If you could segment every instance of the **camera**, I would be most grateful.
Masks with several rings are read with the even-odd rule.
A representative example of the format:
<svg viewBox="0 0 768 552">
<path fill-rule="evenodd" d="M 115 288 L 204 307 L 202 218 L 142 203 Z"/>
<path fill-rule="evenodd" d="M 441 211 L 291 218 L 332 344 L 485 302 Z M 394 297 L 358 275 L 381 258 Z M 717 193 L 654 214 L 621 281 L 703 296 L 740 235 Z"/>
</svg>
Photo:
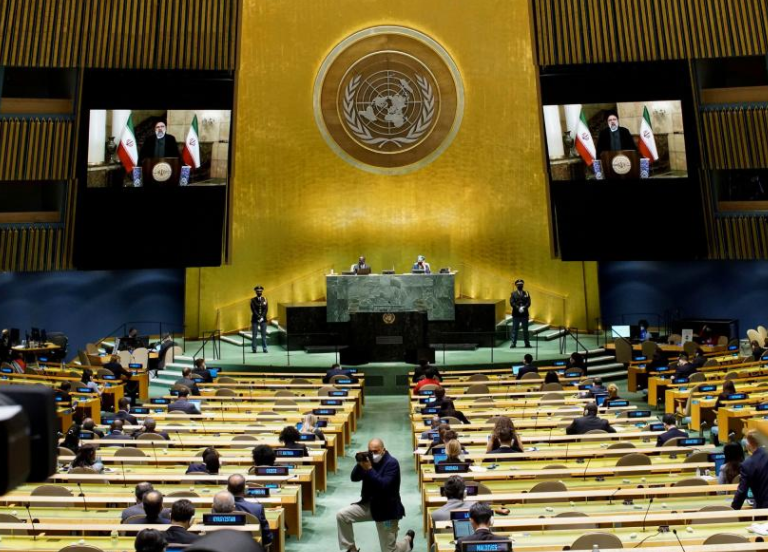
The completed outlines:
<svg viewBox="0 0 768 552">
<path fill-rule="evenodd" d="M 52 389 L 39 386 L 12 385 L 4 386 L 0 398 L 0 458 L 2 462 L 0 469 L 0 496 L 27 482 L 42 482 L 55 472 L 56 466 L 57 440 L 56 432 L 57 420 L 55 406 L 55 395 Z"/>
<path fill-rule="evenodd" d="M 358 464 L 359 463 L 367 461 L 368 462 L 372 462 L 373 458 L 371 453 L 367 451 L 364 452 L 357 452 L 355 455 L 355 460 Z"/>
</svg>

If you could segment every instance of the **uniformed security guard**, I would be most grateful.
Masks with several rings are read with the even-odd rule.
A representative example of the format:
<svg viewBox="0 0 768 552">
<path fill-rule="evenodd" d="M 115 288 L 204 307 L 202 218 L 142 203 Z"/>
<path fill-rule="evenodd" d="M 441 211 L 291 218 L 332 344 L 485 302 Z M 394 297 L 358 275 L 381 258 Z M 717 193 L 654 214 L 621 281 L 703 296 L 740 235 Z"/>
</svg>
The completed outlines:
<svg viewBox="0 0 768 552">
<path fill-rule="evenodd" d="M 529 333 L 529 309 L 531 305 L 531 298 L 529 293 L 524 290 L 524 280 L 520 279 L 514 281 L 517 289 L 512 292 L 510 299 L 513 321 L 511 344 L 510 348 L 516 348 L 518 332 L 521 323 L 523 328 L 523 336 L 526 348 L 530 348 Z"/>
<path fill-rule="evenodd" d="M 261 339 L 262 349 L 264 353 L 268 353 L 266 338 L 267 315 L 268 309 L 268 301 L 263 295 L 263 286 L 256 286 L 254 289 L 256 296 L 252 298 L 250 304 L 252 315 L 251 319 L 252 329 L 252 352 L 257 353 L 257 346 L 256 339 L 259 331 L 261 334 Z"/>
</svg>

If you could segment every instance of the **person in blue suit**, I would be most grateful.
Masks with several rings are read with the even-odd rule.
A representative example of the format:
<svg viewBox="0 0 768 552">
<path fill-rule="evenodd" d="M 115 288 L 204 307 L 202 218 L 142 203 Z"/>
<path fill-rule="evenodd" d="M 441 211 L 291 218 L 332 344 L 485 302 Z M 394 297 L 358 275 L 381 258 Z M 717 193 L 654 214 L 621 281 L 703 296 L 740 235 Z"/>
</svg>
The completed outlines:
<svg viewBox="0 0 768 552">
<path fill-rule="evenodd" d="M 753 430 L 746 435 L 746 446 L 751 456 L 741 464 L 740 473 L 740 481 L 731 506 L 735 510 L 740 510 L 748 494 L 750 488 L 754 499 L 754 509 L 768 508 L 768 455 L 761 446 L 757 438 L 757 432 Z"/>
</svg>

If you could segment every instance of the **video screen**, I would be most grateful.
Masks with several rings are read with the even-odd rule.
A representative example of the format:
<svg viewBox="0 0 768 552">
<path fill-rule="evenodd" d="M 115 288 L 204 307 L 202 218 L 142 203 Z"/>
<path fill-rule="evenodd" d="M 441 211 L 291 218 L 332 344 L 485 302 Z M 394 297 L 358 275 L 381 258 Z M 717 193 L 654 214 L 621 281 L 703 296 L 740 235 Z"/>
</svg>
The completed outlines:
<svg viewBox="0 0 768 552">
<path fill-rule="evenodd" d="M 116 110 L 90 110 L 88 142 L 87 188 L 156 187 L 170 187 L 194 185 L 226 185 L 228 176 L 231 110 Z"/>
<path fill-rule="evenodd" d="M 688 177 L 682 105 L 680 100 L 560 105 L 547 105 L 543 107 L 550 173 L 552 181 L 683 178 Z"/>
</svg>

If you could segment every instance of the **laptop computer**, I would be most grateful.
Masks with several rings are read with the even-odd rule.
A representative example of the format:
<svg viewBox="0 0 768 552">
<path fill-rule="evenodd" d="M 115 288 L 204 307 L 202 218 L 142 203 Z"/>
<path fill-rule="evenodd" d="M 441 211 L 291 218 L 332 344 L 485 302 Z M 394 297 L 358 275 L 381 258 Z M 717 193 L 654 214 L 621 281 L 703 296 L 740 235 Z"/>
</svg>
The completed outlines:
<svg viewBox="0 0 768 552">
<path fill-rule="evenodd" d="M 358 275 L 367 275 L 371 274 L 371 268 L 369 267 L 365 268 L 358 268 L 357 272 L 355 273 Z"/>
<path fill-rule="evenodd" d="M 452 518 L 455 512 L 451 512 L 452 520 L 451 518 L 454 542 L 461 538 L 471 536 L 474 532 L 470 520 L 468 516 L 469 512 L 467 511 L 461 511 L 462 513 L 466 512 L 467 516 L 460 518 Z"/>
</svg>

